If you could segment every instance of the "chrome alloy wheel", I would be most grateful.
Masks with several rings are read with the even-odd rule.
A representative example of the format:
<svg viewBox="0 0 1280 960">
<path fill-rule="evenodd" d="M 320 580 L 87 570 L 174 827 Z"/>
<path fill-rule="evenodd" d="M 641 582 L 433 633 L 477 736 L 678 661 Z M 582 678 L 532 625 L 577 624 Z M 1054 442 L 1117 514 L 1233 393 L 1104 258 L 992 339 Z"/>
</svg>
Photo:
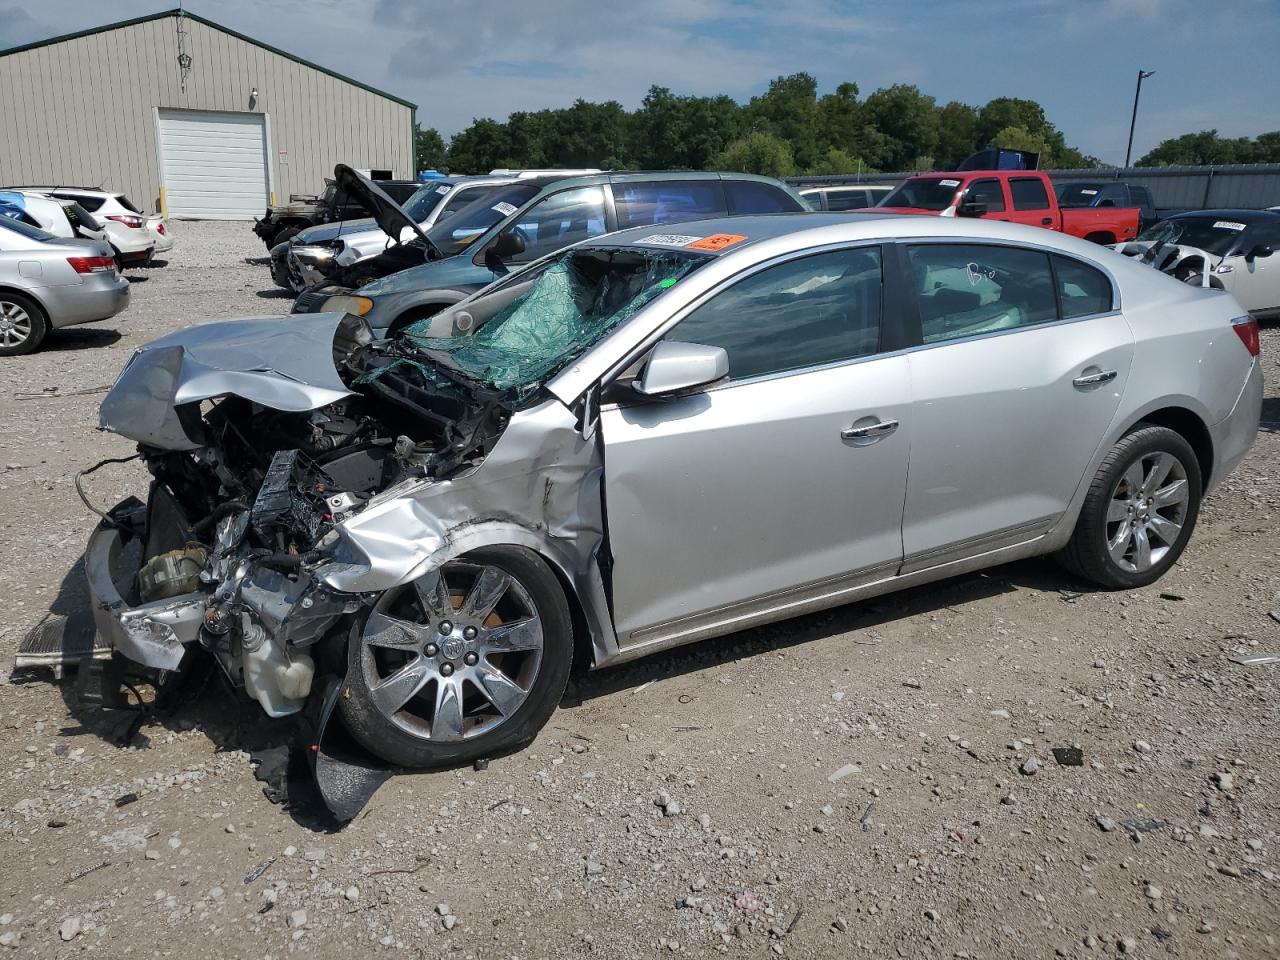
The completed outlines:
<svg viewBox="0 0 1280 960">
<path fill-rule="evenodd" d="M 23 307 L 10 301 L 0 300 L 0 346 L 7 347 L 15 347 L 26 342 L 31 335 L 33 326 L 31 317 Z"/>
<path fill-rule="evenodd" d="M 528 591 L 515 577 L 498 567 L 456 561 L 382 595 L 365 623 L 359 655 L 365 683 L 375 706 L 383 716 L 410 735 L 433 742 L 462 741 L 488 732 L 512 716 L 524 703 L 538 675 L 544 644 L 542 621 Z"/>
<path fill-rule="evenodd" d="M 1112 493 L 1108 509 L 1106 531 L 1108 552 L 1115 563 L 1126 572 L 1143 573 L 1159 563 L 1176 543 L 1187 517 L 1190 493 L 1186 471 L 1178 458 L 1166 452 L 1156 451 L 1141 456 L 1125 470 Z"/>
</svg>

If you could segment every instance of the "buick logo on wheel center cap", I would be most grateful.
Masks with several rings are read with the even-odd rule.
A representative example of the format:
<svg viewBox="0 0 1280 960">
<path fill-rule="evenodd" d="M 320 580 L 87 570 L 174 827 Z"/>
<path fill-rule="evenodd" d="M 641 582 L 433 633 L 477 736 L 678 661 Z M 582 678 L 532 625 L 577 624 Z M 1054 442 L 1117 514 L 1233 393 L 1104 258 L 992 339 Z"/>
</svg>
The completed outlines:
<svg viewBox="0 0 1280 960">
<path fill-rule="evenodd" d="M 463 654 L 466 646 L 464 641 L 458 637 L 450 636 L 442 640 L 441 645 L 441 649 L 445 657 L 450 660 L 455 660 L 460 658 Z"/>
</svg>

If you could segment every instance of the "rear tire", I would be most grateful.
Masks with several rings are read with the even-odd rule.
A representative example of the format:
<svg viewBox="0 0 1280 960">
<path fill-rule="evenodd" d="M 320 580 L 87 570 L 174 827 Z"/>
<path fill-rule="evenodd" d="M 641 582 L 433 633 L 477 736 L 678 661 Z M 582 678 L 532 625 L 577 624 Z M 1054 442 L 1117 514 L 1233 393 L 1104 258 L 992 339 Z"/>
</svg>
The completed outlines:
<svg viewBox="0 0 1280 960">
<path fill-rule="evenodd" d="M 1107 589 L 1131 589 L 1147 585 L 1158 579 L 1176 562 L 1188 542 L 1198 516 L 1203 482 L 1197 457 L 1186 439 L 1169 428 L 1142 423 L 1119 441 L 1103 459 L 1088 491 L 1071 539 L 1058 558 L 1072 572 Z"/>
<path fill-rule="evenodd" d="M 50 326 L 41 307 L 27 296 L 0 290 L 0 356 L 16 356 L 32 352 L 42 343 Z"/>
<path fill-rule="evenodd" d="M 563 696 L 573 658 L 572 622 L 566 598 L 554 572 L 534 552 L 518 547 L 494 547 L 474 551 L 402 587 L 386 591 L 370 611 L 356 620 L 348 645 L 348 671 L 338 706 L 349 731 L 362 746 L 390 763 L 407 768 L 439 768 L 505 754 L 527 745 L 547 721 Z"/>
</svg>

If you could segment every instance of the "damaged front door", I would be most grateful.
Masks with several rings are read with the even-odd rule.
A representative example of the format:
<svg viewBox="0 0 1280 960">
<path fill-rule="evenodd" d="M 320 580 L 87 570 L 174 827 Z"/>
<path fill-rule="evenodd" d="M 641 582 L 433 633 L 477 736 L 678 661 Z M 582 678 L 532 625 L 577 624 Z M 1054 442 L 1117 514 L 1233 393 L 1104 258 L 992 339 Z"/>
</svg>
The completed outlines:
<svg viewBox="0 0 1280 960">
<path fill-rule="evenodd" d="M 865 247 L 790 259 L 755 272 L 703 303 L 672 329 L 666 339 L 723 347 L 729 355 L 729 381 L 699 393 L 656 401 L 630 401 L 619 383 L 602 411 L 607 519 L 612 556 L 615 623 L 621 647 L 657 647 L 727 632 L 767 619 L 833 603 L 856 586 L 894 574 L 901 561 L 901 517 L 907 470 L 910 391 L 906 356 L 879 356 L 882 285 L 879 247 Z"/>
</svg>

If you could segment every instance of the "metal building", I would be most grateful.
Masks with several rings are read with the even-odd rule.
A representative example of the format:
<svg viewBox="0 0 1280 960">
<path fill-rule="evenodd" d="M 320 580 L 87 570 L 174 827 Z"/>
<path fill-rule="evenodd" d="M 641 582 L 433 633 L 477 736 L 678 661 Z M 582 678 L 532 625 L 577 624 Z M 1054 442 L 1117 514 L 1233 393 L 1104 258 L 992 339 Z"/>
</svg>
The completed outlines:
<svg viewBox="0 0 1280 960">
<path fill-rule="evenodd" d="M 123 190 L 138 206 L 158 209 L 174 217 L 200 219 L 246 219 L 262 213 L 269 203 L 295 193 L 318 194 L 336 162 L 413 178 L 415 105 L 178 8 L 0 52 L 0 185 L 62 184 Z"/>
</svg>

